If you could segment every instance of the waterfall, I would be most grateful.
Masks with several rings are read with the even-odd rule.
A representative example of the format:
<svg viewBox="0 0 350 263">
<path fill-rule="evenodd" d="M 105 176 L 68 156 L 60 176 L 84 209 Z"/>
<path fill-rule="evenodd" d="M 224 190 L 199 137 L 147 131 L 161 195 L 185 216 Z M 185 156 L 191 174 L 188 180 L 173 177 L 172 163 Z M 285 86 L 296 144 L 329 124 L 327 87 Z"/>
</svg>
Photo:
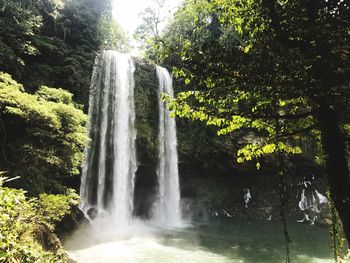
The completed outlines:
<svg viewBox="0 0 350 263">
<path fill-rule="evenodd" d="M 313 184 L 314 178 L 312 175 L 312 179 L 308 180 L 303 179 L 298 185 L 302 187 L 302 190 L 300 196 L 300 200 L 298 204 L 300 211 L 302 211 L 304 215 L 303 219 L 296 221 L 301 223 L 305 221 L 310 221 L 312 225 L 313 224 L 315 223 L 321 213 L 322 204 L 326 204 L 328 203 L 328 199 L 323 195 L 317 191 Z"/>
<path fill-rule="evenodd" d="M 166 93 L 173 97 L 173 94 L 172 78 L 168 71 L 164 68 L 157 66 L 156 70 L 159 83 L 159 161 L 157 173 L 158 173 L 158 198 L 155 204 L 153 219 L 159 224 L 169 226 L 181 226 L 180 194 L 178 170 L 177 137 L 176 139 L 176 124 L 175 119 L 170 117 L 170 113 L 166 105 L 160 97 L 162 93 Z"/>
<path fill-rule="evenodd" d="M 135 120 L 134 97 L 134 66 L 132 58 L 126 54 L 121 54 L 115 51 L 103 51 L 96 59 L 91 82 L 89 105 L 89 135 L 91 140 L 85 151 L 85 160 L 82 169 L 81 189 L 80 190 L 82 202 L 81 205 L 82 210 L 87 213 L 93 209 L 97 212 L 99 216 L 106 214 L 110 215 L 115 223 L 120 225 L 124 225 L 128 223 L 132 216 L 135 173 L 137 169 L 135 144 L 136 132 L 134 126 Z"/>
<path fill-rule="evenodd" d="M 135 124 L 134 85 L 134 66 L 132 58 L 126 54 L 121 54 L 115 51 L 103 51 L 96 59 L 91 82 L 89 108 L 89 125 L 88 130 L 91 141 L 85 150 L 85 158 L 83 166 L 80 192 L 82 201 L 81 206 L 82 210 L 92 218 L 96 215 L 100 217 L 110 216 L 117 225 L 127 225 L 132 217 L 135 174 L 137 169 L 135 142 L 136 137 Z M 172 78 L 166 69 L 157 66 L 156 70 L 159 84 L 159 162 L 157 170 L 158 178 L 158 197 L 154 207 L 153 215 L 154 221 L 163 226 L 181 226 L 180 198 L 178 167 L 178 161 L 175 119 L 170 117 L 170 113 L 165 103 L 161 100 L 160 95 L 166 93 L 173 96 Z"/>
</svg>

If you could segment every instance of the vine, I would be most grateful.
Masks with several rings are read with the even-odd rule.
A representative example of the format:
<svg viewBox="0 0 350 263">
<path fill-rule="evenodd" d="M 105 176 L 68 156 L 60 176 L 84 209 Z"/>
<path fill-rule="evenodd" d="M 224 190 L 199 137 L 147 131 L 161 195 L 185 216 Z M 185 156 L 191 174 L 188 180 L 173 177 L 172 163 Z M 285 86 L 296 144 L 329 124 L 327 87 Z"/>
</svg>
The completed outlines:
<svg viewBox="0 0 350 263">
<path fill-rule="evenodd" d="M 291 262 L 290 255 L 290 246 L 289 246 L 291 242 L 290 237 L 288 232 L 287 223 L 285 215 L 285 208 L 287 199 L 286 194 L 285 176 L 283 166 L 284 168 L 283 161 L 284 161 L 283 156 L 283 152 L 279 151 L 278 149 L 276 153 L 277 159 L 278 174 L 279 180 L 279 184 L 280 192 L 279 194 L 281 202 L 281 207 L 280 214 L 283 226 L 283 231 L 285 242 L 285 251 L 286 249 L 285 261 L 286 263 L 290 263 Z M 278 140 L 280 132 L 280 123 L 278 118 L 276 118 L 275 121 L 275 142 L 277 146 L 278 144 Z"/>
<path fill-rule="evenodd" d="M 339 218 L 339 216 L 336 210 L 333 202 L 331 198 L 330 197 L 330 193 L 331 192 L 327 191 L 327 198 L 331 201 L 329 202 L 330 206 L 329 216 L 331 220 L 330 230 L 330 234 L 332 242 L 331 248 L 334 256 L 334 259 L 336 263 L 340 263 L 345 262 L 344 260 L 349 258 L 349 254 L 346 256 L 343 255 L 345 240 L 342 231 L 342 224 Z"/>
</svg>

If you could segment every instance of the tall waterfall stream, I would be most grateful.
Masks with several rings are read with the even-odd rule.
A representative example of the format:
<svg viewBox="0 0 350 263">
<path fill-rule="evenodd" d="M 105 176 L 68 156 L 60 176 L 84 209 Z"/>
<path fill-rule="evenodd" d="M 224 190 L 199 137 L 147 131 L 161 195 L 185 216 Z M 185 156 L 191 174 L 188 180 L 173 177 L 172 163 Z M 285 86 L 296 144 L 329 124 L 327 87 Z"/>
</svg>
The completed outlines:
<svg viewBox="0 0 350 263">
<path fill-rule="evenodd" d="M 174 96 L 172 81 L 172 78 L 166 69 L 158 66 L 157 65 L 156 70 L 159 83 L 159 154 L 158 177 L 159 194 L 154 213 L 154 220 L 159 224 L 170 226 L 181 226 L 180 195 L 178 168 L 177 140 L 176 135 L 176 126 L 175 119 L 170 117 L 170 113 L 166 105 L 161 98 L 161 94 L 164 93 Z"/>
<path fill-rule="evenodd" d="M 93 208 L 97 210 L 98 216 L 110 216 L 115 224 L 122 225 L 127 225 L 131 219 L 133 206 L 133 197 L 135 173 L 137 169 L 135 144 L 136 134 L 135 128 L 134 91 L 134 81 L 133 77 L 134 69 L 134 65 L 132 59 L 129 55 L 120 53 L 113 51 L 104 51 L 97 57 L 92 79 L 89 110 L 90 124 L 89 130 L 91 141 L 90 145 L 86 150 L 86 155 L 82 173 L 81 188 L 82 210 L 88 213 Z"/>
<path fill-rule="evenodd" d="M 133 197 L 137 167 L 135 139 L 136 139 L 134 93 L 134 63 L 131 56 L 113 51 L 104 51 L 97 56 L 92 78 L 89 109 L 89 135 L 91 140 L 85 151 L 85 161 L 82 168 L 81 190 L 81 208 L 87 216 L 91 218 L 91 222 L 82 226 L 64 241 L 64 246 L 71 258 L 79 263 L 110 263 L 180 263 L 184 262 L 203 263 L 224 263 L 232 262 L 265 263 L 283 262 L 284 254 L 283 241 L 280 230 L 271 222 L 218 221 L 206 224 L 193 224 L 189 227 L 184 227 L 181 211 L 176 132 L 176 125 L 165 104 L 160 98 L 162 92 L 174 96 L 171 74 L 164 68 L 156 66 L 159 102 L 158 166 L 157 171 L 158 184 L 151 218 L 145 221 L 133 217 Z M 307 263 L 332 262 L 330 251 L 325 251 L 329 241 L 321 238 L 328 235 L 326 229 L 314 231 L 292 222 L 290 226 L 292 233 L 302 233 L 297 242 L 292 243 L 294 262 Z"/>
<path fill-rule="evenodd" d="M 134 66 L 132 58 L 127 54 L 121 54 L 115 51 L 103 51 L 96 59 L 96 65 L 93 72 L 91 89 L 89 114 L 90 120 L 89 132 L 91 141 L 85 152 L 85 163 L 83 164 L 81 184 L 81 208 L 87 215 L 93 208 L 97 213 L 97 217 L 104 218 L 110 218 L 115 225 L 122 226 L 128 225 L 132 219 L 135 173 L 137 169 L 135 141 L 136 137 L 135 124 L 134 83 Z M 175 119 L 170 117 L 170 113 L 166 105 L 161 99 L 161 93 L 167 93 L 173 97 L 172 77 L 165 68 L 157 66 L 156 68 L 159 85 L 159 151 L 158 180 L 158 196 L 154 208 L 153 218 L 155 223 L 168 226 L 181 226 L 180 195 L 178 168 L 176 129 Z"/>
</svg>

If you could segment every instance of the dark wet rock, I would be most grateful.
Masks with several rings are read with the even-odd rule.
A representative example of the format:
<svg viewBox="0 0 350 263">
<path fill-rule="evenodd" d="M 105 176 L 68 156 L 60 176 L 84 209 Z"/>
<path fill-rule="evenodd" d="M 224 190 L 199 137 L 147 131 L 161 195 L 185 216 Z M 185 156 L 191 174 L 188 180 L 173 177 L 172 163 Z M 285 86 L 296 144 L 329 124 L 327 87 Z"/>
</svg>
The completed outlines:
<svg viewBox="0 0 350 263">
<path fill-rule="evenodd" d="M 87 214 L 91 220 L 94 220 L 98 215 L 98 210 L 95 208 L 94 207 L 90 208 L 87 212 Z"/>
<path fill-rule="evenodd" d="M 71 233 L 77 229 L 82 224 L 90 223 L 89 222 L 89 220 L 81 210 L 78 206 L 73 206 L 71 209 L 70 213 L 65 215 L 63 219 L 56 225 L 56 227 L 55 231 L 59 237 L 62 237 Z"/>
</svg>

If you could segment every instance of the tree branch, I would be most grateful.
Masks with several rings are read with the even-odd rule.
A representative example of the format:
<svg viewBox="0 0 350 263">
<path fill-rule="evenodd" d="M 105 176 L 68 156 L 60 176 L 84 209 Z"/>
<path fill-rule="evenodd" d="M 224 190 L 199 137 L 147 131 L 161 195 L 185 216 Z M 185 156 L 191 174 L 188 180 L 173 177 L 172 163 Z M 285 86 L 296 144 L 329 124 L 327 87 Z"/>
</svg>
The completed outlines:
<svg viewBox="0 0 350 263">
<path fill-rule="evenodd" d="M 265 119 L 278 119 L 293 120 L 302 118 L 306 117 L 311 116 L 316 112 L 314 111 L 311 111 L 307 112 L 298 114 L 284 115 L 266 115 L 252 114 L 250 117 Z"/>
<path fill-rule="evenodd" d="M 294 132 L 280 134 L 278 137 L 280 138 L 283 137 L 288 137 L 296 135 L 302 133 L 306 133 L 316 128 L 317 126 L 317 124 L 313 124 L 315 125 L 312 125 L 303 129 L 292 131 Z"/>
<path fill-rule="evenodd" d="M 281 20 L 277 13 L 276 6 L 276 1 L 274 0 L 262 0 L 263 5 L 266 9 L 267 7 L 269 17 L 271 20 L 271 25 L 276 34 L 277 39 L 280 43 L 283 46 L 287 48 L 298 48 L 304 50 L 305 50 L 311 47 L 311 46 L 308 42 L 294 39 L 290 39 L 290 38 L 287 33 L 282 28 L 281 24 Z"/>
</svg>

